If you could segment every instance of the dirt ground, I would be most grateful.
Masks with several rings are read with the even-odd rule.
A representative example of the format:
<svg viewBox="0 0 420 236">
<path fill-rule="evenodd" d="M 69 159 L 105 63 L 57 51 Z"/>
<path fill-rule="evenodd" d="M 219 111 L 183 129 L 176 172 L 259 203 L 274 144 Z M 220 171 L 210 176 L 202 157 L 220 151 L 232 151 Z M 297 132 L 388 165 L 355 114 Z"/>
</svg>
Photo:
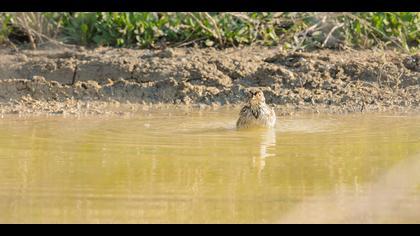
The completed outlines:
<svg viewBox="0 0 420 236">
<path fill-rule="evenodd" d="M 356 51 L 352 50 L 342 51 L 324 50 L 320 51 L 287 53 L 276 47 L 254 47 L 232 48 L 223 50 L 188 48 L 167 49 L 158 51 L 108 48 L 98 48 L 91 50 L 75 47 L 75 49 L 52 48 L 35 50 L 25 50 L 16 52 L 6 48 L 0 49 L 0 114 L 99 114 L 137 111 L 145 106 L 160 106 L 164 105 L 187 106 L 202 108 L 229 107 L 237 107 L 245 101 L 247 89 L 258 87 L 263 90 L 268 103 L 276 107 L 279 114 L 289 114 L 300 111 L 321 113 L 376 112 L 392 111 L 405 112 L 418 112 L 420 103 L 420 55 L 411 56 L 390 51 Z"/>
</svg>

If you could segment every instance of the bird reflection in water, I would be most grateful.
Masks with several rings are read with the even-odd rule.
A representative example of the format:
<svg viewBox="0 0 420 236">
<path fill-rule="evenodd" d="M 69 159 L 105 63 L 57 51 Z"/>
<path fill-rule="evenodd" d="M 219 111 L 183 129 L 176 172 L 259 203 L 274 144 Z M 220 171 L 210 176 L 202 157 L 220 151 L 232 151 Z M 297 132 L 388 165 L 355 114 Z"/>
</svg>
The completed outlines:
<svg viewBox="0 0 420 236">
<path fill-rule="evenodd" d="M 276 130 L 273 128 L 269 128 L 267 129 L 260 129 L 256 130 L 256 134 L 259 138 L 259 155 L 254 155 L 252 159 L 253 168 L 257 169 L 259 173 L 263 171 L 266 165 L 266 160 L 268 157 L 275 156 L 274 152 L 274 148 L 276 145 Z"/>
</svg>

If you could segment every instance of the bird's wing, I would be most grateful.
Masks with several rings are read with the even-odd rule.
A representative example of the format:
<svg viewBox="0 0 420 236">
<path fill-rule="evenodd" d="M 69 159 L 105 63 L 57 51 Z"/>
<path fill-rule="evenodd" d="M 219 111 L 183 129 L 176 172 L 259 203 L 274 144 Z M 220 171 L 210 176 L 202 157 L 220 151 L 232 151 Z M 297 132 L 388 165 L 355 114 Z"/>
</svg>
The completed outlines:
<svg viewBox="0 0 420 236">
<path fill-rule="evenodd" d="M 249 109 L 251 108 L 247 105 L 246 105 L 241 109 L 240 114 L 241 117 L 245 115 L 246 115 L 247 111 L 251 110 Z"/>
<path fill-rule="evenodd" d="M 249 111 L 250 107 L 246 105 L 241 109 L 239 116 L 239 117 L 237 121 L 237 125 L 238 127 L 242 127 L 246 122 L 247 112 Z"/>
</svg>

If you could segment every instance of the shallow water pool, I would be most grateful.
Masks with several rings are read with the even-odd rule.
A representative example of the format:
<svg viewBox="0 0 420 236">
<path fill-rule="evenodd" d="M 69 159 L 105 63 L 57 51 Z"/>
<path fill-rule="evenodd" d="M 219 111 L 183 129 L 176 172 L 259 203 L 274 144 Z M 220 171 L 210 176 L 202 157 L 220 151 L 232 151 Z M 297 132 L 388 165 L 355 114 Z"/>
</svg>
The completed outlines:
<svg viewBox="0 0 420 236">
<path fill-rule="evenodd" d="M 37 117 L 21 118 L 12 116 L 0 119 L 0 223 L 420 223 L 420 116 L 372 114 L 368 115 L 332 115 L 279 117 L 276 129 L 264 130 L 235 131 L 236 111 L 194 111 L 158 110 L 127 117 Z"/>
</svg>

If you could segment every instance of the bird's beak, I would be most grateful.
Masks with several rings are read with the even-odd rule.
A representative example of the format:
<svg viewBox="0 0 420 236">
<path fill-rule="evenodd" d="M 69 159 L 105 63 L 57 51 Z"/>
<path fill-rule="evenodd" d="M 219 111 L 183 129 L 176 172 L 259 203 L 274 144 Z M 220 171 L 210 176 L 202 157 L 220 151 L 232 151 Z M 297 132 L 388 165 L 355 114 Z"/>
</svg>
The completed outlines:
<svg viewBox="0 0 420 236">
<path fill-rule="evenodd" d="M 252 95 L 251 100 L 250 100 L 252 104 L 258 103 L 257 102 L 257 97 L 254 95 Z"/>
</svg>

